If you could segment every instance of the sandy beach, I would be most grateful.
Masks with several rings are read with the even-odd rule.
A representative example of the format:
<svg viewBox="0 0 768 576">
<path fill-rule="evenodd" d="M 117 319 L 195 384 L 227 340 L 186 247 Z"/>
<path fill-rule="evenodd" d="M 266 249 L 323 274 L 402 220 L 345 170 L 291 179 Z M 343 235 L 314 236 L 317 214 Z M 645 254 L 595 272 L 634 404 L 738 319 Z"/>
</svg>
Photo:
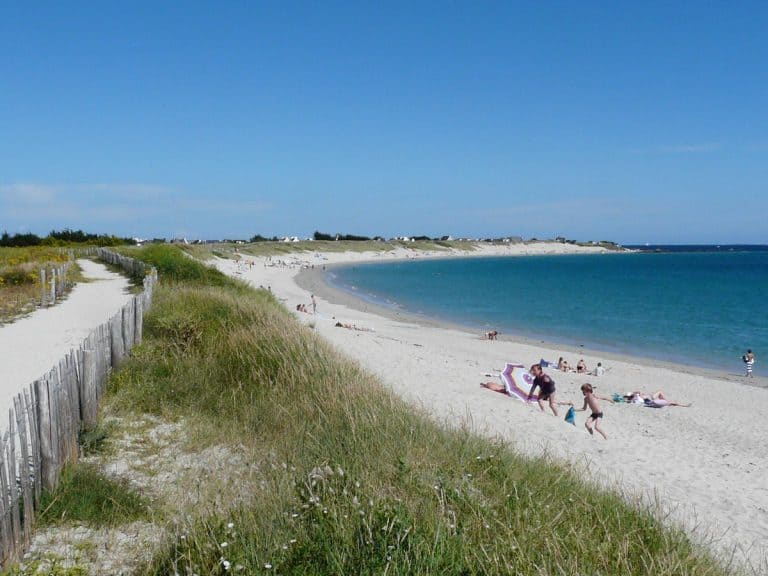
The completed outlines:
<svg viewBox="0 0 768 576">
<path fill-rule="evenodd" d="M 54 306 L 37 310 L 30 315 L 13 323 L 0 327 L 0 348 L 3 352 L 0 364 L 0 414 L 6 414 L 13 403 L 13 397 L 35 380 L 47 372 L 73 348 L 77 348 L 93 329 L 105 322 L 130 299 L 128 279 L 119 274 L 111 272 L 102 264 L 81 258 L 78 262 L 87 281 L 77 284 L 66 298 Z"/>
<path fill-rule="evenodd" d="M 345 354 L 353 358 L 398 394 L 453 427 L 468 424 L 480 433 L 505 439 L 529 455 L 546 455 L 568 463 L 597 482 L 619 489 L 629 497 L 657 503 L 668 521 L 681 524 L 725 558 L 750 563 L 757 572 L 768 569 L 768 488 L 764 478 L 768 465 L 768 448 L 765 443 L 768 400 L 764 379 L 748 387 L 740 377 L 555 345 L 523 338 L 486 341 L 476 332 L 379 308 L 331 288 L 323 283 L 322 267 L 343 263 L 452 256 L 447 252 L 424 253 L 402 249 L 384 253 L 307 253 L 271 258 L 242 257 L 241 261 L 217 260 L 216 265 L 226 273 L 271 290 L 294 313 Z M 529 365 L 543 358 L 554 360 L 563 355 L 573 366 L 582 356 L 591 370 L 599 360 L 609 370 L 601 377 L 547 370 L 556 381 L 559 399 L 581 405 L 580 385 L 590 381 L 601 395 L 640 390 L 650 393 L 662 389 L 670 399 L 693 403 L 691 408 L 673 407 L 653 409 L 635 405 L 602 402 L 608 440 L 589 435 L 584 427 L 586 412 L 577 412 L 576 427 L 562 421 L 567 407 L 560 407 L 560 418 L 541 412 L 536 404 L 528 404 L 481 387 L 481 381 L 498 381 L 498 373 L 509 360 Z M 528 245 L 488 246 L 472 254 L 484 256 L 581 252 L 599 249 L 545 243 Z M 315 294 L 318 310 L 312 315 L 310 292 Z M 294 312 L 297 304 L 305 304 L 310 313 Z M 335 327 L 337 321 L 360 329 Z"/>
</svg>

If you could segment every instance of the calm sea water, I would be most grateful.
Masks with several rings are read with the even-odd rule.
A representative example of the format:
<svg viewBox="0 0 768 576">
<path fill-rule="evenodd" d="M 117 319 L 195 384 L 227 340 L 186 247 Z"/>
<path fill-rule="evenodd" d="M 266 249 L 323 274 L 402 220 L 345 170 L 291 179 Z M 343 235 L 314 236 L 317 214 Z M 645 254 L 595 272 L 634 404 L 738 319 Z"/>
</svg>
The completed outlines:
<svg viewBox="0 0 768 576">
<path fill-rule="evenodd" d="M 479 258 L 411 261 L 350 266 L 332 271 L 328 279 L 338 287 L 378 303 L 480 329 L 493 329 L 567 344 L 706 367 L 736 374 L 744 371 L 741 355 L 750 347 L 757 356 L 755 373 L 768 376 L 768 248 L 746 251 L 694 252 Z"/>
</svg>

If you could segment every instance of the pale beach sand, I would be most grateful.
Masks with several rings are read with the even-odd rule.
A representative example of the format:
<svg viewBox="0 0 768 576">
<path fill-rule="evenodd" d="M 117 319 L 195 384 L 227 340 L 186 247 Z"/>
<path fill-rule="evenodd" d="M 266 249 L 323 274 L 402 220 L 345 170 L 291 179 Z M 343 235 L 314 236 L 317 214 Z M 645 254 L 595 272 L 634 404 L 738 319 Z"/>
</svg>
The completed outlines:
<svg viewBox="0 0 768 576">
<path fill-rule="evenodd" d="M 0 416 L 7 426 L 7 411 L 13 404 L 13 397 L 35 380 L 50 370 L 73 348 L 77 348 L 93 329 L 105 322 L 130 299 L 128 279 L 119 274 L 111 272 L 102 264 L 83 259 L 78 261 L 86 278 L 91 281 L 77 284 L 63 301 L 50 308 L 38 309 L 30 315 L 0 328 Z"/>
<path fill-rule="evenodd" d="M 427 321 L 418 321 L 394 311 L 383 311 L 367 303 L 336 291 L 322 283 L 322 266 L 336 263 L 414 257 L 446 257 L 445 251 L 426 255 L 402 249 L 386 253 L 304 253 L 270 259 L 245 257 L 239 263 L 217 259 L 216 265 L 226 273 L 271 290 L 292 311 L 301 302 L 311 311 L 309 289 L 316 295 L 317 315 L 294 312 L 331 343 L 373 373 L 397 393 L 453 427 L 467 424 L 485 435 L 502 437 L 529 455 L 547 455 L 569 463 L 598 482 L 621 489 L 629 498 L 642 498 L 647 502 L 658 502 L 669 521 L 681 524 L 723 557 L 748 562 L 758 571 L 768 570 L 768 444 L 768 389 L 744 384 L 740 378 L 635 359 L 521 339 L 481 340 L 479 333 Z M 573 366 L 582 356 L 591 370 L 599 360 L 610 370 L 601 378 L 548 370 L 557 383 L 559 400 L 572 400 L 580 409 L 582 400 L 579 386 L 586 381 L 597 385 L 597 393 L 610 396 L 614 392 L 663 390 L 671 399 L 694 403 L 691 408 L 653 409 L 635 405 L 602 403 L 608 440 L 589 436 L 583 426 L 587 413 L 578 411 L 576 428 L 562 421 L 567 407 L 560 407 L 560 417 L 479 386 L 481 381 L 495 380 L 507 360 L 529 365 L 543 358 L 554 360 L 563 355 Z M 538 244 L 488 247 L 478 255 L 512 255 L 525 251 L 536 254 L 583 250 L 571 245 Z M 361 331 L 335 327 L 336 320 L 376 331 Z M 302 266 L 315 266 L 297 281 Z"/>
</svg>

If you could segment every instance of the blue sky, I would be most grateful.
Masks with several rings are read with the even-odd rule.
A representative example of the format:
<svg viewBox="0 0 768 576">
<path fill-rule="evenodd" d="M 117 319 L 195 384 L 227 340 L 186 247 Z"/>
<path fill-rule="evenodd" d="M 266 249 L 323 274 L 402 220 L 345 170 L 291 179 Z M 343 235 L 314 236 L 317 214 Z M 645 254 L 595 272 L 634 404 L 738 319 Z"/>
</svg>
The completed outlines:
<svg viewBox="0 0 768 576">
<path fill-rule="evenodd" d="M 310 235 L 314 230 L 375 235 L 419 234 L 556 236 L 636 242 L 768 243 L 768 41 L 768 3 L 732 2 L 483 2 L 352 2 L 20 3 L 3 6 L 0 39 L 0 230 L 45 232 L 66 227 L 134 236 L 247 237 L 254 235 Z"/>
</svg>

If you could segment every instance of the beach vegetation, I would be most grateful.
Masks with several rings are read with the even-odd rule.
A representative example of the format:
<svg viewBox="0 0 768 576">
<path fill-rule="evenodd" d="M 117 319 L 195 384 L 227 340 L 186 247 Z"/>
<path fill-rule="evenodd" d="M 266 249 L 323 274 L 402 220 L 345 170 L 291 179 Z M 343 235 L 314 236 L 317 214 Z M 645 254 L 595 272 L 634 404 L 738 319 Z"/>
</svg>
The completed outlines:
<svg viewBox="0 0 768 576">
<path fill-rule="evenodd" d="M 82 455 L 86 457 L 104 453 L 107 449 L 109 445 L 109 440 L 115 428 L 114 424 L 103 419 L 92 425 L 83 425 L 79 431 L 78 436 L 78 443 L 80 447 Z"/>
<path fill-rule="evenodd" d="M 125 479 L 108 477 L 95 466 L 83 462 L 65 468 L 56 490 L 43 494 L 40 510 L 37 520 L 38 524 L 44 526 L 63 522 L 70 523 L 81 523 L 92 527 L 109 526 L 116 526 L 147 517 L 148 511 L 147 500 Z"/>
<path fill-rule="evenodd" d="M 64 229 L 60 231 L 52 230 L 46 237 L 40 237 L 32 233 L 19 233 L 11 235 L 5 230 L 0 236 L 0 247 L 20 247 L 43 246 L 53 247 L 86 245 L 93 246 L 116 246 L 136 243 L 132 238 L 123 238 L 112 235 L 87 233 L 81 230 Z"/>
<path fill-rule="evenodd" d="M 31 247 L 0 247 L 0 324 L 11 321 L 35 310 L 40 303 L 43 289 L 41 282 L 40 270 L 44 268 L 48 271 L 72 260 L 73 255 L 67 250 L 44 246 L 33 246 Z M 68 286 L 83 280 L 82 271 L 74 262 L 67 271 L 64 280 Z"/>
<path fill-rule="evenodd" d="M 439 424 L 389 391 L 377 380 L 294 319 L 270 294 L 221 277 L 173 246 L 142 248 L 133 254 L 159 267 L 161 278 L 151 310 L 145 318 L 145 340 L 112 378 L 106 399 L 110 413 L 144 414 L 184 423 L 186 442 L 197 449 L 224 446 L 246 453 L 225 473 L 200 475 L 200 490 L 220 497 L 170 515 L 178 519 L 142 574 L 194 573 L 375 574 L 586 574 L 721 575 L 729 572 L 675 526 L 666 526 L 653 510 L 587 483 L 568 465 L 520 456 L 504 442 L 481 437 L 470 430 Z M 238 498 L 230 497 L 226 487 L 236 477 Z M 249 475 L 238 474 L 238 467 L 256 472 Z"/>
</svg>

